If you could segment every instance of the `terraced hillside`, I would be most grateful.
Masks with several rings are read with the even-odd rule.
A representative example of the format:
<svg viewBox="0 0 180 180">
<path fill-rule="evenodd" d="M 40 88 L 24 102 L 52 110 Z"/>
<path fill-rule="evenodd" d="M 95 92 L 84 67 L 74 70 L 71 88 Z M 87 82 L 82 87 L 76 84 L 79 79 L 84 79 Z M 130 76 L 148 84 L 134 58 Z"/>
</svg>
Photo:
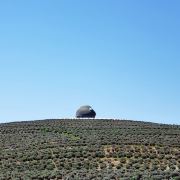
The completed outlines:
<svg viewBox="0 0 180 180">
<path fill-rule="evenodd" d="M 62 179 L 96 179 L 146 179 L 180 179 L 180 126 L 176 125 L 167 125 L 135 121 L 113 120 L 73 119 L 75 120 L 66 119 L 58 120 L 46 120 L 26 122 L 20 122 L 0 124 L 0 179 Z"/>
</svg>

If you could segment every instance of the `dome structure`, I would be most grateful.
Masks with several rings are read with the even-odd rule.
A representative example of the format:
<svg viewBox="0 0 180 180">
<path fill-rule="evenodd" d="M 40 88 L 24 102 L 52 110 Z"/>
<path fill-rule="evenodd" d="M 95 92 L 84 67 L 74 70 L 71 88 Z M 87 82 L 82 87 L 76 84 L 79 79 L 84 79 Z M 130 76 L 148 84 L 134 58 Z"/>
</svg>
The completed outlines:
<svg viewBox="0 0 180 180">
<path fill-rule="evenodd" d="M 82 106 L 77 110 L 76 114 L 76 118 L 95 118 L 96 114 L 96 113 L 92 108 L 91 106 L 87 105 L 86 106 Z"/>
</svg>

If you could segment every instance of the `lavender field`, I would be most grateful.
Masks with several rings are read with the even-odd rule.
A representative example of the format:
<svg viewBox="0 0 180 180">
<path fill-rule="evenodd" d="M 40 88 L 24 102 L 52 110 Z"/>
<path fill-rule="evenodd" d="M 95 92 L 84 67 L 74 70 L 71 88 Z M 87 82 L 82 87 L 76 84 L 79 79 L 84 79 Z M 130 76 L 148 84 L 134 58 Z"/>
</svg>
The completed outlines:
<svg viewBox="0 0 180 180">
<path fill-rule="evenodd" d="M 137 121 L 124 120 L 86 119 L 51 119 L 46 120 L 19 122 L 0 124 L 0 179 L 4 180 L 9 179 L 57 179 L 100 179 L 118 179 L 180 179 L 180 125 L 168 125 Z"/>
</svg>

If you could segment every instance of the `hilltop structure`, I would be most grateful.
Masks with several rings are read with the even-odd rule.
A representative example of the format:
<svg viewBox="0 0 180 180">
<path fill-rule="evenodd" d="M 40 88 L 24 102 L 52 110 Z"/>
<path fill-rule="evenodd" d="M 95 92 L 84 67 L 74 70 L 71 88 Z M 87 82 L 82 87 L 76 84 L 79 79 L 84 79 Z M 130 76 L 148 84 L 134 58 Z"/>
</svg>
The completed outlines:
<svg viewBox="0 0 180 180">
<path fill-rule="evenodd" d="M 86 106 L 82 106 L 77 110 L 76 114 L 76 118 L 95 118 L 96 114 L 96 113 L 92 108 L 91 106 L 87 105 Z"/>
</svg>

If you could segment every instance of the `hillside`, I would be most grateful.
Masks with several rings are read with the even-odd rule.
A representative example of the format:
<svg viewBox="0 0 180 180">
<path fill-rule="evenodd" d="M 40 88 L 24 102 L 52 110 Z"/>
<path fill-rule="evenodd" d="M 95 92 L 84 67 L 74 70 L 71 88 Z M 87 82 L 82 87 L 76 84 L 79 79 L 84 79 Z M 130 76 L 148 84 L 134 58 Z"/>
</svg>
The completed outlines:
<svg viewBox="0 0 180 180">
<path fill-rule="evenodd" d="M 59 119 L 55 120 L 47 120 L 23 122 L 19 122 L 0 124 L 0 179 L 70 179 L 145 179 L 180 179 L 180 126 L 176 125 L 168 125 L 136 121 L 120 120 L 116 120 L 68 119 Z"/>
</svg>

